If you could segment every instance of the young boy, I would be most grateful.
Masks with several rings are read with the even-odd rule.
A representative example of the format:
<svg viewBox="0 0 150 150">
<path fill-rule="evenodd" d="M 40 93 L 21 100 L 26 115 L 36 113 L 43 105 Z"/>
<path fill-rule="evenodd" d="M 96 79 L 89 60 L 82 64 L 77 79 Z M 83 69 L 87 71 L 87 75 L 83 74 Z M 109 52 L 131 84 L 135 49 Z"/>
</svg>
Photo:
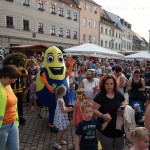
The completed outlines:
<svg viewBox="0 0 150 150">
<path fill-rule="evenodd" d="M 77 98 L 76 95 L 75 85 L 76 84 L 72 83 L 71 82 L 70 87 L 68 98 L 68 107 L 74 107 L 75 102 Z M 68 116 L 71 121 L 72 117 L 72 112 L 68 113 Z"/>
<path fill-rule="evenodd" d="M 88 100 L 84 100 L 84 101 L 81 106 L 81 110 L 83 114 L 84 118 L 78 125 L 75 132 L 75 150 L 98 150 L 98 141 L 96 135 L 96 129 L 100 130 L 104 130 L 108 124 L 108 122 L 104 122 L 102 125 L 94 116 L 93 118 L 93 106 L 92 102 Z"/>
</svg>

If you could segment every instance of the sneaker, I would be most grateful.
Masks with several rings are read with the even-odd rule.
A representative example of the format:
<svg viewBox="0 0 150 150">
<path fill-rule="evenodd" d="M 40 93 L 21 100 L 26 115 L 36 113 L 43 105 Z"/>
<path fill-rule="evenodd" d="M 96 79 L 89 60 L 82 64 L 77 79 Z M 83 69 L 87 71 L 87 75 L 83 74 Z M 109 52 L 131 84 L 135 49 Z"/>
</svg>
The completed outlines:
<svg viewBox="0 0 150 150">
<path fill-rule="evenodd" d="M 54 148 L 55 148 L 59 150 L 63 149 L 62 148 L 60 144 L 56 143 L 54 144 Z"/>
<path fill-rule="evenodd" d="M 62 145 L 67 145 L 67 142 L 65 140 L 61 140 L 60 143 Z"/>
</svg>

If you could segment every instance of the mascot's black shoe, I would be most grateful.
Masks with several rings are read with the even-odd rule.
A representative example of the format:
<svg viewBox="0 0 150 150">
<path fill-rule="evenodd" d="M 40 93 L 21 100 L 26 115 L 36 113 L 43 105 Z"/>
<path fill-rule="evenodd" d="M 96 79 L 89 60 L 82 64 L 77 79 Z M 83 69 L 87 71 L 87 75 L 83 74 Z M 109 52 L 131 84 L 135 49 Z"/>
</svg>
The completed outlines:
<svg viewBox="0 0 150 150">
<path fill-rule="evenodd" d="M 59 129 L 55 126 L 50 124 L 49 127 L 51 131 L 51 132 L 56 133 L 60 132 L 59 131 Z"/>
<path fill-rule="evenodd" d="M 24 125 L 26 121 L 23 117 L 19 117 L 19 123 L 20 125 Z"/>
</svg>

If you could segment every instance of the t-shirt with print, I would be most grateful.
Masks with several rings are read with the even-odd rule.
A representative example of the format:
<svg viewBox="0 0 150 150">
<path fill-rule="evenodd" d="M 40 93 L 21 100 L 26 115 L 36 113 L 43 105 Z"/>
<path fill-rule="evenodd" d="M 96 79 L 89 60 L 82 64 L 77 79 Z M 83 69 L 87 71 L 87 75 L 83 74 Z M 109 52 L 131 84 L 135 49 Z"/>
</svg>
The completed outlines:
<svg viewBox="0 0 150 150">
<path fill-rule="evenodd" d="M 76 129 L 75 134 L 80 136 L 81 134 L 82 136 L 80 142 L 80 149 L 82 149 L 82 147 L 89 149 L 90 147 L 94 147 L 97 146 L 98 143 L 96 133 L 96 129 L 101 130 L 102 126 L 100 122 L 95 118 L 94 117 L 89 121 L 82 120 L 78 125 Z"/>
<path fill-rule="evenodd" d="M 94 99 L 94 101 L 100 105 L 99 111 L 104 114 L 109 113 L 111 115 L 112 119 L 106 128 L 102 131 L 101 132 L 103 135 L 109 137 L 114 138 L 121 137 L 123 135 L 123 131 L 119 130 L 116 129 L 116 125 L 117 115 L 116 113 L 121 104 L 125 99 L 123 95 L 119 93 L 116 93 L 114 98 L 111 99 L 101 93 L 99 93 Z M 98 119 L 99 121 L 103 123 L 104 121 L 103 119 L 99 118 Z"/>
</svg>

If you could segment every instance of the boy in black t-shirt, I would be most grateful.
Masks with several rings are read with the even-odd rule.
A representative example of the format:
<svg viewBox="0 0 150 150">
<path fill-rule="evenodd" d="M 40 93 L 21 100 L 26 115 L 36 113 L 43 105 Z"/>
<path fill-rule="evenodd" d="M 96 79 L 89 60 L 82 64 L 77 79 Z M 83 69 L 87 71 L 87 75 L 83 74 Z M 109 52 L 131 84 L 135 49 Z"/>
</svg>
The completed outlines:
<svg viewBox="0 0 150 150">
<path fill-rule="evenodd" d="M 76 129 L 75 136 L 75 150 L 79 150 L 80 147 L 80 150 L 98 150 L 98 141 L 96 135 L 96 129 L 100 130 L 104 130 L 107 127 L 108 123 L 109 122 L 104 122 L 103 124 L 99 124 L 101 123 L 94 117 L 93 116 L 93 105 L 91 101 L 87 100 L 86 100 L 82 103 L 81 108 L 84 118 L 85 119 L 81 121 L 78 125 Z"/>
</svg>

